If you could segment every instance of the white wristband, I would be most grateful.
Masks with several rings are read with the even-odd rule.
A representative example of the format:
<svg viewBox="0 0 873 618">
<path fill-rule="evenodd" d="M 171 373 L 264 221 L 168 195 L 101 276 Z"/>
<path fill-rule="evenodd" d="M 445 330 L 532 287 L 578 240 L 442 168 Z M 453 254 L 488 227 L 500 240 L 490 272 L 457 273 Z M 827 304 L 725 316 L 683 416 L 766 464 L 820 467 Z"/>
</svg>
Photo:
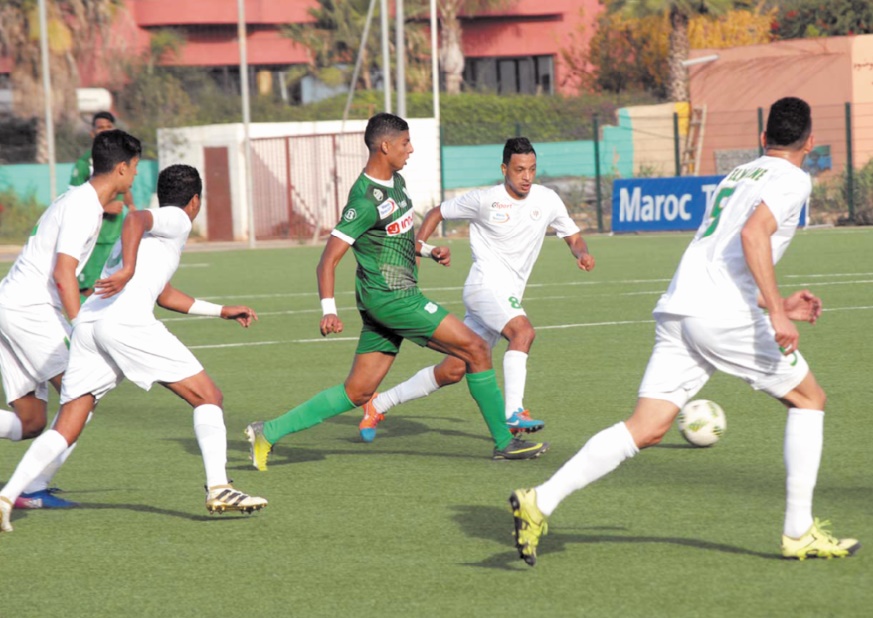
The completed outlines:
<svg viewBox="0 0 873 618">
<path fill-rule="evenodd" d="M 220 317 L 223 307 L 224 306 L 198 299 L 194 299 L 192 306 L 188 310 L 188 315 L 198 315 L 216 317 Z"/>
<path fill-rule="evenodd" d="M 419 240 L 420 245 L 421 245 L 419 253 L 420 253 L 421 257 L 428 258 L 432 257 L 432 252 L 436 247 L 428 244 L 422 240 Z"/>
<path fill-rule="evenodd" d="M 335 298 L 325 298 L 321 299 L 321 303 L 323 315 L 328 315 L 332 314 L 334 315 L 338 315 L 335 300 Z"/>
</svg>

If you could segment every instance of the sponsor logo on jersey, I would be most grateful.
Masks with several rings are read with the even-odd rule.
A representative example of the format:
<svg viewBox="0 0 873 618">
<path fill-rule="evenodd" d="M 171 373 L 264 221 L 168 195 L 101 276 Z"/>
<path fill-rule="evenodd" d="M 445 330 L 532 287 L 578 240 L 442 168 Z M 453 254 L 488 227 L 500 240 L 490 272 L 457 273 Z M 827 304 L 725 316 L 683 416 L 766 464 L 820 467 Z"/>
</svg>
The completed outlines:
<svg viewBox="0 0 873 618">
<path fill-rule="evenodd" d="M 438 308 L 436 304 L 432 302 L 429 302 L 425 305 L 424 310 L 431 314 L 437 313 L 436 312 Z"/>
<path fill-rule="evenodd" d="M 373 188 L 373 194 L 374 198 L 378 201 L 380 201 L 384 199 L 384 195 L 383 191 L 377 188 Z"/>
<path fill-rule="evenodd" d="M 344 220 L 350 222 L 357 218 L 357 213 L 355 209 L 349 209 L 344 213 L 343 218 Z"/>
<path fill-rule="evenodd" d="M 389 224 L 385 229 L 388 236 L 397 236 L 405 233 L 413 228 L 414 220 L 412 210 L 399 219 Z"/>
<path fill-rule="evenodd" d="M 492 202 L 491 206 L 490 204 L 491 209 L 498 210 L 507 210 L 512 208 L 512 204 L 505 204 L 498 202 Z"/>
<path fill-rule="evenodd" d="M 392 199 L 390 198 L 378 206 L 378 211 L 380 219 L 385 218 L 396 211 L 398 207 L 397 203 Z"/>
<path fill-rule="evenodd" d="M 532 220 L 537 221 L 541 218 L 542 214 L 542 211 L 538 209 L 534 209 L 530 212 L 530 216 Z"/>
<path fill-rule="evenodd" d="M 501 212 L 491 212 L 489 219 L 492 223 L 498 223 L 500 224 L 508 222 L 510 219 L 510 214 L 505 212 Z"/>
</svg>

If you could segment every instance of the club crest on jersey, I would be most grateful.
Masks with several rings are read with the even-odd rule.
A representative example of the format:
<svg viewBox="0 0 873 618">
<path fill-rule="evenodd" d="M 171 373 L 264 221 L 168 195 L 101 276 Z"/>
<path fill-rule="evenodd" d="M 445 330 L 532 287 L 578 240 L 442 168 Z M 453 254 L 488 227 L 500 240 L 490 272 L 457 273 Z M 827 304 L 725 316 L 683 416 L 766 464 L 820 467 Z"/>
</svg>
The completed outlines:
<svg viewBox="0 0 873 618">
<path fill-rule="evenodd" d="M 385 196 L 382 190 L 374 187 L 373 191 L 373 195 L 376 200 L 379 201 L 383 200 Z"/>
<path fill-rule="evenodd" d="M 387 217 L 398 209 L 398 205 L 396 203 L 393 199 L 390 198 L 378 206 L 378 212 L 380 219 Z"/>
<path fill-rule="evenodd" d="M 541 218 L 542 214 L 542 211 L 538 209 L 534 209 L 530 212 L 530 216 L 532 220 L 537 221 Z"/>
<path fill-rule="evenodd" d="M 343 218 L 344 220 L 349 222 L 353 221 L 356 217 L 357 213 L 355 209 L 349 209 L 344 213 Z"/>
<path fill-rule="evenodd" d="M 412 229 L 414 224 L 413 212 L 410 210 L 406 215 L 391 223 L 385 228 L 388 236 L 398 236 Z"/>
</svg>

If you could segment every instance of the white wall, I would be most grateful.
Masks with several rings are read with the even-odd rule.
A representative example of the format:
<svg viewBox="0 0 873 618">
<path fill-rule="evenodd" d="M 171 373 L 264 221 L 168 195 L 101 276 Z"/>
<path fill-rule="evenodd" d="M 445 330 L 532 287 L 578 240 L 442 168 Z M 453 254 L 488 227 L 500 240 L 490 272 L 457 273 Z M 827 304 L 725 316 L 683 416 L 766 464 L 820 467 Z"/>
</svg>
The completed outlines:
<svg viewBox="0 0 873 618">
<path fill-rule="evenodd" d="M 158 154 L 160 169 L 178 163 L 190 164 L 204 174 L 203 147 L 228 147 L 234 238 L 241 241 L 249 238 L 245 180 L 244 129 L 242 123 L 234 123 L 158 130 Z M 402 172 L 417 213 L 423 214 L 440 202 L 440 169 L 439 128 L 434 118 L 408 119 L 414 151 Z M 316 135 L 347 132 L 364 132 L 367 120 L 350 120 L 344 123 L 337 121 L 282 123 L 251 123 L 250 138 L 282 137 L 300 135 Z M 208 195 L 204 195 L 203 211 L 194 223 L 195 232 L 208 237 L 206 226 L 208 206 Z"/>
</svg>

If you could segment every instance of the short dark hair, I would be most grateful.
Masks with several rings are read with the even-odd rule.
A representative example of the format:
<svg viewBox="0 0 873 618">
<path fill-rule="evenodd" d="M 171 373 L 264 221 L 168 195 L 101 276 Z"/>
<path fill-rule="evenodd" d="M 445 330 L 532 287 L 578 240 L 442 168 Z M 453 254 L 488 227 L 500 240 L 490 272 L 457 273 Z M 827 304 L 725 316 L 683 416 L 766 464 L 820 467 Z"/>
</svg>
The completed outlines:
<svg viewBox="0 0 873 618">
<path fill-rule="evenodd" d="M 393 136 L 399 133 L 409 130 L 409 125 L 405 120 L 398 116 L 385 112 L 374 115 L 369 120 L 365 132 L 364 139 L 369 151 L 374 152 L 377 150 L 382 139 L 387 136 Z"/>
<path fill-rule="evenodd" d="M 96 124 L 99 119 L 104 119 L 109 121 L 114 125 L 116 121 L 115 116 L 111 112 L 107 111 L 100 111 L 95 113 L 92 119 L 92 123 L 91 124 L 92 128 L 96 127 Z"/>
<path fill-rule="evenodd" d="M 100 132 L 94 139 L 92 147 L 93 172 L 94 176 L 111 172 L 117 164 L 124 162 L 129 164 L 133 158 L 141 156 L 142 148 L 138 139 L 119 129 Z"/>
<path fill-rule="evenodd" d="M 765 133 L 766 147 L 783 147 L 796 150 L 802 147 L 811 133 L 812 123 L 810 106 L 804 100 L 794 97 L 786 97 L 778 100 L 770 107 Z"/>
<path fill-rule="evenodd" d="M 157 183 L 157 194 L 160 207 L 169 206 L 185 207 L 195 195 L 200 197 L 202 190 L 202 181 L 198 172 L 194 167 L 182 164 L 174 164 L 160 171 Z"/>
<path fill-rule="evenodd" d="M 527 137 L 515 137 L 507 140 L 504 147 L 503 154 L 503 164 L 508 165 L 513 154 L 532 154 L 536 155 L 536 151 Z"/>
</svg>

